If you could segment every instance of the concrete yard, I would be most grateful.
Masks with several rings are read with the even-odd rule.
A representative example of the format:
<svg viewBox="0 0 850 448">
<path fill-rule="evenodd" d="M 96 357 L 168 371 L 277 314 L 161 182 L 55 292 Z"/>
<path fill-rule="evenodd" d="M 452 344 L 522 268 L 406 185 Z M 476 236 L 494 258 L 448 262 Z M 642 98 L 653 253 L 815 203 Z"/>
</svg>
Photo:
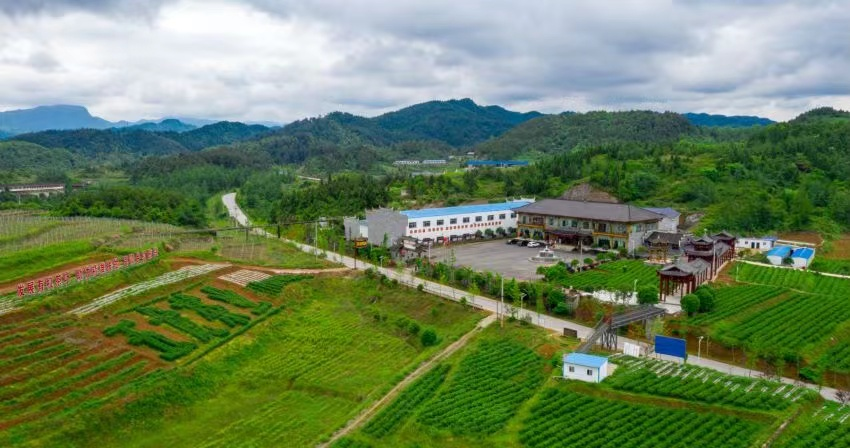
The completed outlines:
<svg viewBox="0 0 850 448">
<path fill-rule="evenodd" d="M 499 240 L 451 245 L 447 247 L 440 245 L 434 245 L 431 250 L 432 261 L 445 261 L 450 258 L 452 249 L 458 266 L 468 266 L 478 271 L 489 271 L 500 274 L 506 277 L 512 277 L 523 280 L 528 280 L 540 278 L 536 273 L 537 267 L 546 264 L 529 261 L 531 257 L 536 255 L 542 248 L 531 248 L 506 244 L 506 239 Z M 573 259 L 579 259 L 579 254 L 564 251 L 556 250 L 556 255 L 568 262 Z"/>
</svg>

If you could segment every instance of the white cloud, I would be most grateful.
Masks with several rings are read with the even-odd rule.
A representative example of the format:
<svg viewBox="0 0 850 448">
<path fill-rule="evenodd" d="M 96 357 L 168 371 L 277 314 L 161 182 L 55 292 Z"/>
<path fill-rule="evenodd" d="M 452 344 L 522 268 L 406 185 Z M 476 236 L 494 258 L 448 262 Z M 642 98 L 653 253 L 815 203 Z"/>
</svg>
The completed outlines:
<svg viewBox="0 0 850 448">
<path fill-rule="evenodd" d="M 178 115 L 227 119 L 288 121 L 338 110 L 370 115 L 431 99 L 471 97 L 479 102 L 545 111 L 643 108 L 737 114 L 758 114 L 784 120 L 818 104 L 850 108 L 850 82 L 843 75 L 850 67 L 850 9 L 847 1 L 787 2 L 706 2 L 628 1 L 613 3 L 585 1 L 568 2 L 462 1 L 439 0 L 407 2 L 320 0 L 311 2 L 266 0 L 160 0 L 155 2 L 106 0 L 66 0 L 57 2 L 25 1 L 0 4 L 0 109 L 59 103 L 84 104 L 97 114 L 113 120 Z"/>
</svg>

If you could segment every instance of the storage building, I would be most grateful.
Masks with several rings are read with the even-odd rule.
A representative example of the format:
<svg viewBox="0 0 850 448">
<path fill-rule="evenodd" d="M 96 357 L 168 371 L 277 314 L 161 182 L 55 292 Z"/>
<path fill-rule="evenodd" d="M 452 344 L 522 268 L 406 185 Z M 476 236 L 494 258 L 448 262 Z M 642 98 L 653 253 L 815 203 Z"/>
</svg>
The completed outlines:
<svg viewBox="0 0 850 448">
<path fill-rule="evenodd" d="M 792 253 L 791 247 L 785 246 L 777 246 L 767 252 L 767 259 L 771 264 L 779 266 L 783 264 L 783 260 L 787 257 Z"/>
<path fill-rule="evenodd" d="M 563 356 L 563 377 L 566 379 L 578 380 L 587 382 L 598 383 L 604 380 L 608 375 L 608 359 L 604 357 L 585 354 L 583 353 L 570 353 Z"/>
<path fill-rule="evenodd" d="M 736 248 L 741 249 L 750 249 L 754 250 L 767 251 L 774 248 L 778 237 L 772 236 L 764 236 L 762 237 L 740 237 L 736 243 Z"/>
<path fill-rule="evenodd" d="M 677 233 L 680 220 L 681 214 L 672 208 L 667 207 L 665 208 L 646 208 L 644 209 L 663 216 L 662 220 L 658 223 L 658 230 L 666 232 Z"/>
<path fill-rule="evenodd" d="M 815 250 L 812 248 L 805 247 L 801 248 L 798 248 L 793 251 L 791 255 L 794 267 L 799 268 L 808 268 L 815 255 Z"/>
</svg>

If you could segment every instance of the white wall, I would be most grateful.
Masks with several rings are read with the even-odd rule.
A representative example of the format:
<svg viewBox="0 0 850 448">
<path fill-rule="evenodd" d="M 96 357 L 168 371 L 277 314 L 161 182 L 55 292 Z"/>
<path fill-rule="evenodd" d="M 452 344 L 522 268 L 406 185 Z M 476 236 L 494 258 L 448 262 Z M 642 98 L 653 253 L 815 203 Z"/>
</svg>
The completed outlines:
<svg viewBox="0 0 850 448">
<path fill-rule="evenodd" d="M 607 377 L 608 363 L 606 363 L 599 369 L 567 363 L 563 367 L 563 376 L 567 379 L 579 380 L 582 381 L 596 383 L 602 381 Z M 588 369 L 592 373 L 588 376 Z M 570 368 L 572 368 L 573 372 L 570 372 Z"/>
<path fill-rule="evenodd" d="M 736 241 L 736 248 L 741 249 L 749 249 L 765 251 L 774 248 L 774 241 L 757 238 L 741 238 Z M 753 247 L 754 244 L 757 247 Z"/>
<path fill-rule="evenodd" d="M 658 230 L 668 232 L 672 232 L 674 233 L 678 231 L 678 218 L 665 217 L 658 223 Z"/>
<path fill-rule="evenodd" d="M 441 236 L 448 238 L 454 235 L 474 234 L 479 230 L 485 232 L 488 228 L 494 231 L 500 227 L 505 229 L 517 227 L 516 213 L 511 210 L 440 216 L 424 218 L 409 218 L 408 223 L 416 223 L 416 229 L 406 228 L 405 235 L 419 239 L 430 238 L 434 240 Z M 424 227 L 424 221 L 430 221 L 430 227 Z M 488 221 L 489 215 L 493 215 L 494 221 Z M 481 217 L 481 222 L 476 222 L 475 217 Z M 444 220 L 442 225 L 437 224 L 438 220 Z M 468 218 L 469 222 L 464 223 L 464 218 Z M 453 218 L 457 222 L 452 224 Z M 499 217 L 504 214 L 504 218 Z"/>
<path fill-rule="evenodd" d="M 811 259 L 802 258 L 798 257 L 792 257 L 793 262 L 793 266 L 796 268 L 807 268 L 811 260 Z"/>
<path fill-rule="evenodd" d="M 782 265 L 783 258 L 778 256 L 768 256 L 767 258 L 770 263 L 774 265 Z"/>
</svg>

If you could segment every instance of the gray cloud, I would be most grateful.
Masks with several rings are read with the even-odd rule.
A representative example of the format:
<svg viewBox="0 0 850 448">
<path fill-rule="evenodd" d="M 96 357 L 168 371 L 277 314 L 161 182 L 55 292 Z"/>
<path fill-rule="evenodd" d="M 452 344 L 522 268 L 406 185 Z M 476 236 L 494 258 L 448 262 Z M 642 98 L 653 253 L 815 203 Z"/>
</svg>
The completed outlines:
<svg viewBox="0 0 850 448">
<path fill-rule="evenodd" d="M 524 110 L 535 108 L 544 111 L 645 108 L 763 115 L 786 120 L 812 106 L 827 104 L 850 109 L 850 83 L 844 75 L 850 68 L 850 1 L 686 1 L 636 0 L 617 2 L 540 0 L 536 2 L 435 0 L 406 2 L 322 0 L 155 0 L 47 0 L 0 3 L 0 83 L 7 87 L 0 95 L 0 107 L 25 107 L 47 101 L 82 103 L 111 119 L 133 119 L 141 116 L 198 115 L 219 118 L 286 121 L 341 110 L 370 115 L 426 100 L 465 97 Z"/>
</svg>

